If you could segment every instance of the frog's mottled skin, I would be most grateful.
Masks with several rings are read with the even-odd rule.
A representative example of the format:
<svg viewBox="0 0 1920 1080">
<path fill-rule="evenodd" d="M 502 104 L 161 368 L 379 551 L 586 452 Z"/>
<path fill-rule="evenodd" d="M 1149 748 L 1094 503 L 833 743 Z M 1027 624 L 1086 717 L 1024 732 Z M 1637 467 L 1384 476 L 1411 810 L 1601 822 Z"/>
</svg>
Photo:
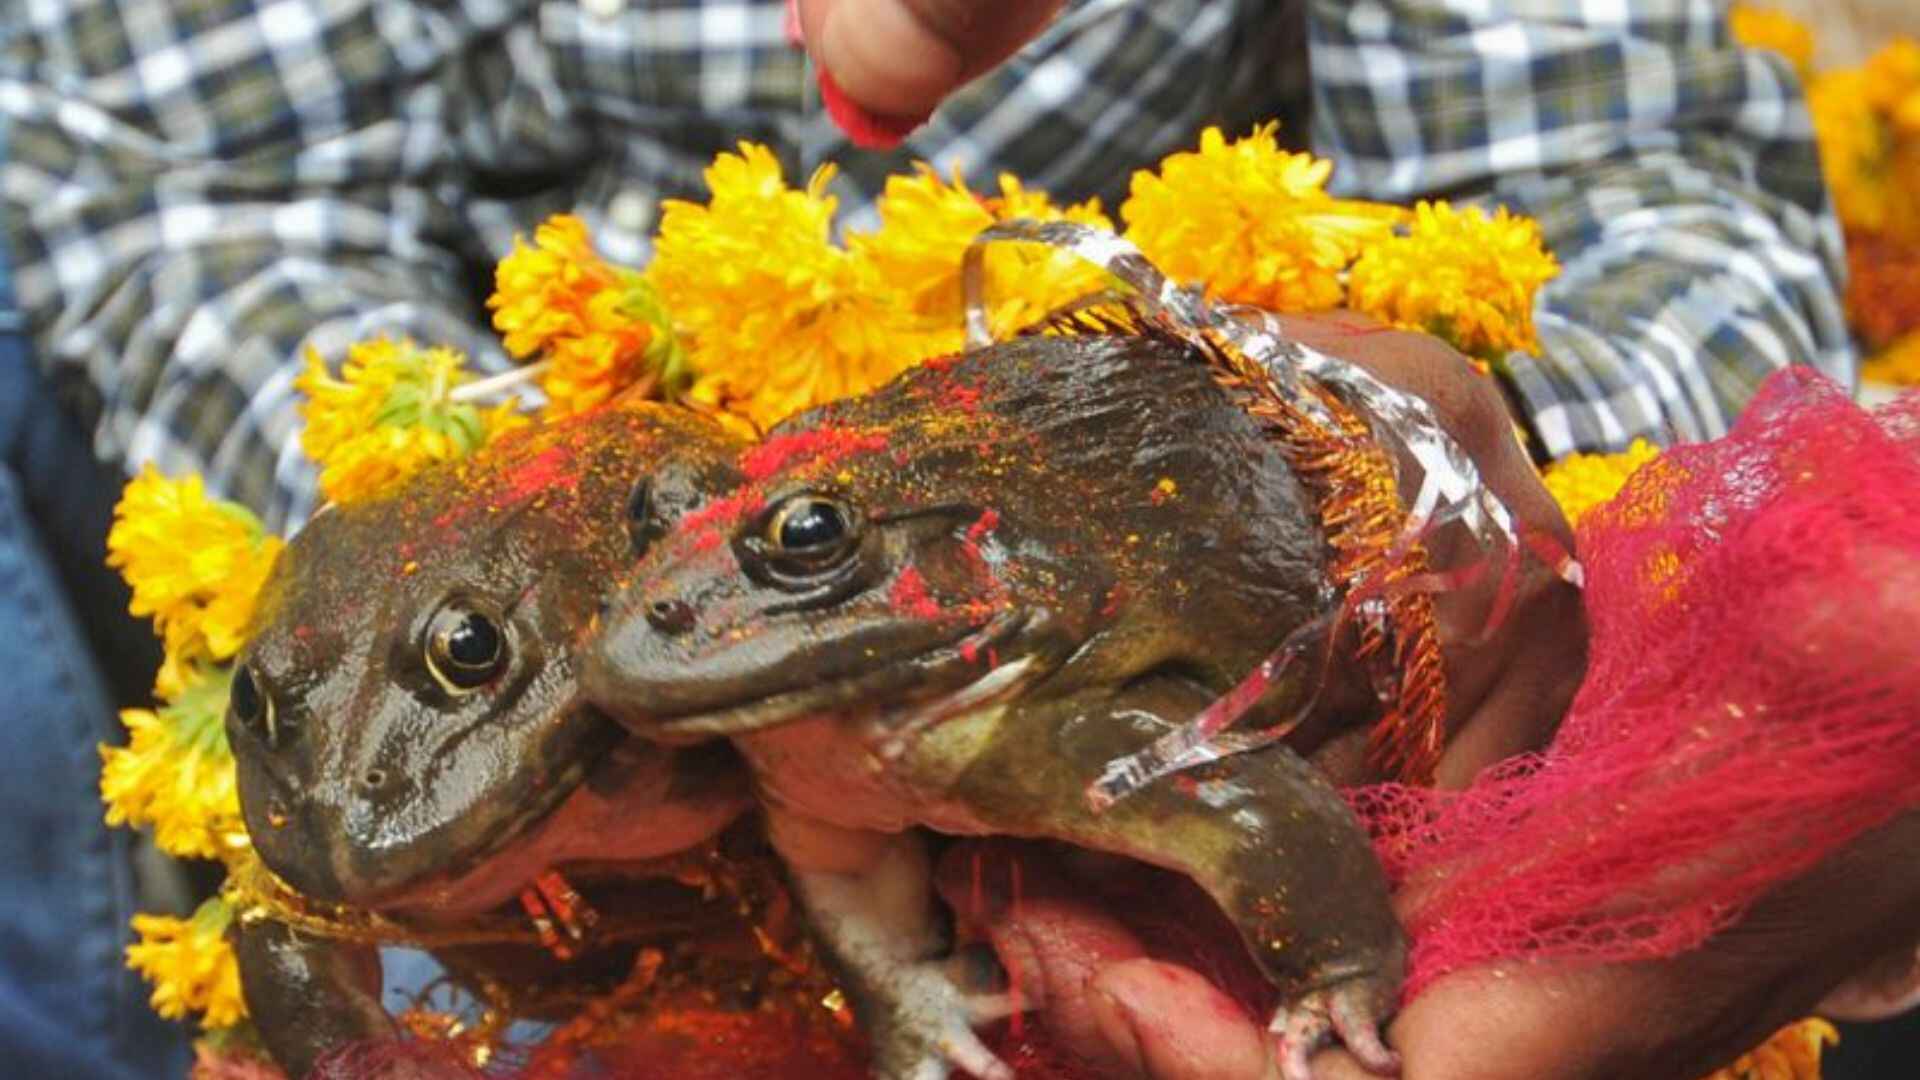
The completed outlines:
<svg viewBox="0 0 1920 1080">
<path fill-rule="evenodd" d="M 669 742 L 728 734 L 752 764 L 775 843 L 867 1015 L 884 1075 L 943 1076 L 949 1062 L 985 1078 L 1007 1075 L 968 1027 L 993 1010 L 965 1001 L 927 965 L 939 945 L 927 922 L 923 864 L 908 828 L 1052 837 L 1184 871 L 1212 894 L 1288 1001 L 1274 1021 L 1288 1078 L 1305 1076 L 1307 1054 L 1333 1029 L 1377 1068 L 1393 1066 L 1376 1033 L 1399 985 L 1404 944 L 1366 838 L 1341 800 L 1289 750 L 1277 747 L 1150 787 L 1101 815 L 1088 808 L 1084 791 L 1108 761 L 1139 748 L 1234 683 L 1292 631 L 1331 610 L 1325 544 L 1307 499 L 1284 459 L 1183 345 L 1149 336 L 1030 338 L 925 366 L 874 393 L 795 417 L 738 461 L 735 488 L 663 532 L 606 619 L 583 676 L 592 699 L 635 730 Z M 1270 694 L 1270 711 L 1347 681 L 1292 679 Z"/>
<path fill-rule="evenodd" d="M 744 770 L 725 747 L 674 751 L 635 741 L 578 696 L 575 642 L 635 553 L 635 540 L 623 526 L 633 477 L 672 452 L 681 486 L 662 484 L 651 504 L 657 514 L 694 502 L 701 462 L 730 463 L 739 446 L 711 423 L 678 410 L 637 404 L 513 434 L 466 462 L 426 471 L 389 496 L 322 511 L 289 544 L 265 589 L 240 671 L 254 694 L 237 692 L 227 720 L 248 832 L 267 867 L 307 896 L 426 922 L 458 920 L 500 905 L 548 868 L 578 862 L 625 864 L 684 850 L 717 833 L 749 805 Z M 341 1044 L 390 1034 L 373 949 L 308 936 L 268 920 L 249 919 L 235 935 L 249 1007 L 275 1057 L 295 1076 Z M 429 655 L 436 635 L 474 613 L 494 629 L 497 661 L 465 687 L 451 683 Z"/>
</svg>

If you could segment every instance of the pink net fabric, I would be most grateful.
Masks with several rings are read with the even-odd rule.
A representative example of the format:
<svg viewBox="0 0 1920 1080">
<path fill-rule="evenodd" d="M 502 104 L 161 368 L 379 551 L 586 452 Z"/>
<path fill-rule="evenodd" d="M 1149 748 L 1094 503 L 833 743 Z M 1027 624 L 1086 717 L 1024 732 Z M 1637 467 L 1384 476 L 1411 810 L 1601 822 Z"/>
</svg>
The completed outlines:
<svg viewBox="0 0 1920 1080">
<path fill-rule="evenodd" d="M 1486 961 L 1520 957 L 1613 961 L 1672 956 L 1694 947 L 1738 918 L 1754 898 L 1920 800 L 1920 663 L 1913 654 L 1920 617 L 1920 393 L 1870 413 L 1852 403 L 1841 388 L 1802 369 L 1775 375 L 1726 439 L 1671 450 L 1635 475 L 1618 498 L 1583 521 L 1577 545 L 1588 576 L 1591 669 L 1564 725 L 1547 751 L 1491 769 L 1466 791 L 1452 795 L 1389 785 L 1352 794 L 1397 885 L 1413 890 L 1410 998 L 1441 974 Z"/>
</svg>

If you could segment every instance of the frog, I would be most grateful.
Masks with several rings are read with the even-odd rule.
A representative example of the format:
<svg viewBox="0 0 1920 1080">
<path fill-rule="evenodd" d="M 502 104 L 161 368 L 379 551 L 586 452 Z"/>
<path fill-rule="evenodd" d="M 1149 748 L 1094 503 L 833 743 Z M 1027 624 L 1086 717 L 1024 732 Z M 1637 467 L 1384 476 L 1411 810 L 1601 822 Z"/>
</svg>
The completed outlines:
<svg viewBox="0 0 1920 1080">
<path fill-rule="evenodd" d="M 640 401 L 509 433 L 464 460 L 428 467 L 385 494 L 320 510 L 290 541 L 265 583 L 234 674 L 225 725 L 235 759 L 242 816 L 259 861 L 306 902 L 341 906 L 426 930 L 486 920 L 554 868 L 583 867 L 592 882 L 659 917 L 725 933 L 736 918 L 670 879 L 672 857 L 716 842 L 751 806 L 744 767 L 725 746 L 672 748 L 636 740 L 578 693 L 577 639 L 644 539 L 624 526 L 634 472 L 672 453 L 677 481 L 653 487 L 648 506 L 654 516 L 698 504 L 703 462 L 730 464 L 741 442 L 718 424 L 686 410 Z M 294 1077 L 344 1046 L 397 1033 L 380 1000 L 381 971 L 376 948 L 244 913 L 233 931 L 245 999 L 271 1056 Z M 436 949 L 454 973 L 533 984 L 587 975 L 536 946 Z"/>
<path fill-rule="evenodd" d="M 1012 1076 L 975 1031 L 1009 1007 L 943 979 L 939 919 L 926 888 L 928 834 L 1031 836 L 1129 857 L 1187 875 L 1219 905 L 1282 1000 L 1269 1018 L 1279 1073 L 1307 1080 L 1311 1053 L 1336 1039 L 1379 1074 L 1398 1069 L 1379 1032 L 1396 1002 L 1407 950 L 1382 869 L 1353 813 L 1294 747 L 1280 741 L 1153 783 L 1104 810 L 1087 792 L 1109 764 L 1145 749 L 1237 684 L 1280 643 L 1337 625 L 1338 600 L 1315 502 L 1277 446 L 1188 343 L 1170 334 L 1089 332 L 1028 336 L 922 364 L 867 395 L 827 404 L 784 421 L 734 462 L 732 484 L 695 513 L 652 524 L 658 537 L 587 643 L 582 680 L 589 699 L 634 732 L 671 746 L 724 737 L 740 750 L 797 893 L 869 1032 L 880 1077 Z M 1364 679 L 1329 649 L 1325 660 L 1285 670 L 1257 702 L 1255 716 L 1360 715 L 1379 702 L 1355 690 Z M 636 507 L 673 466 L 635 484 Z"/>
</svg>

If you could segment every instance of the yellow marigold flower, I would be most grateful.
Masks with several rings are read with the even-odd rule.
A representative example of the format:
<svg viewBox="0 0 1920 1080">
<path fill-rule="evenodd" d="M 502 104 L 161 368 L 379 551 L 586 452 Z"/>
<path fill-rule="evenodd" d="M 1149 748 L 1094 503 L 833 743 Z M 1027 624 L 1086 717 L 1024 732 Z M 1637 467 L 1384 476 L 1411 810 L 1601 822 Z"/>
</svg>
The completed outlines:
<svg viewBox="0 0 1920 1080">
<path fill-rule="evenodd" d="M 1747 48 L 1774 51 L 1788 60 L 1804 80 L 1811 74 L 1815 42 L 1811 29 L 1786 12 L 1778 9 L 1740 3 L 1734 5 L 1729 13 L 1731 33 L 1735 40 Z"/>
<path fill-rule="evenodd" d="M 1827 1020 L 1808 1018 L 1782 1028 L 1760 1046 L 1709 1076 L 1704 1080 L 1820 1080 L 1822 1052 L 1825 1046 L 1838 1044 L 1838 1033 Z"/>
<path fill-rule="evenodd" d="M 231 677 L 230 666 L 208 671 L 198 668 L 175 701 L 157 711 L 130 709 L 120 713 L 131 739 L 125 747 L 101 745 L 102 768 L 100 787 L 108 825 L 153 826 L 156 844 L 166 853 L 183 858 L 219 858 L 247 845 L 238 802 L 234 766 L 223 723 Z"/>
<path fill-rule="evenodd" d="M 1869 100 L 1867 74 L 1858 68 L 1820 74 L 1808 87 L 1808 102 L 1821 152 L 1821 163 L 1842 222 L 1850 229 L 1873 232 L 1886 225 L 1890 195 L 1888 176 L 1893 147 L 1890 129 Z"/>
<path fill-rule="evenodd" d="M 989 197 L 970 191 L 956 171 L 950 183 L 922 163 L 913 176 L 891 176 L 877 205 L 882 225 L 875 233 L 851 236 L 848 249 L 869 262 L 898 307 L 930 329 L 938 352 L 956 351 L 962 343 L 963 311 L 962 258 L 977 233 L 996 223 L 1019 218 L 1046 221 L 1071 220 L 1111 231 L 1113 226 L 1094 200 L 1061 209 L 1043 192 L 1029 191 L 1011 173 L 999 176 L 1000 195 Z M 987 250 L 985 263 L 989 324 L 996 336 L 1005 336 L 1032 323 L 1058 307 L 1107 286 L 1105 271 L 1072 254 L 1035 245 L 1002 243 Z"/>
<path fill-rule="evenodd" d="M 676 200 L 665 202 L 649 277 L 686 336 L 696 380 L 689 396 L 697 403 L 733 412 L 764 428 L 797 410 L 873 388 L 927 354 L 923 329 L 905 325 L 883 296 L 872 265 L 835 246 L 829 236 L 837 201 L 826 192 L 833 167 L 821 167 L 802 191 L 788 188 L 773 153 L 764 147 L 742 142 L 739 155 L 722 153 L 705 173 L 712 196 L 706 205 Z"/>
<path fill-rule="evenodd" d="M 151 617 L 167 651 L 158 689 L 166 697 L 181 690 L 183 673 L 197 661 L 229 659 L 242 646 L 257 592 L 283 545 L 279 538 L 267 535 L 257 518 L 238 504 L 208 498 L 198 475 L 168 480 L 149 465 L 124 488 L 108 538 L 108 565 L 121 571 L 132 592 L 131 614 Z"/>
<path fill-rule="evenodd" d="M 590 409 L 645 378 L 672 390 L 686 379 L 685 360 L 664 309 L 640 271 L 608 264 L 594 250 L 583 222 L 573 215 L 555 215 L 538 227 L 531 248 L 516 237 L 513 251 L 497 265 L 495 290 L 487 302 L 508 351 L 518 359 L 542 353 L 548 363 L 539 380 L 549 400 L 547 415 L 564 416 Z"/>
<path fill-rule="evenodd" d="M 1350 305 L 1400 327 L 1427 332 L 1449 341 L 1463 353 L 1496 363 L 1512 352 L 1539 353 L 1532 315 L 1537 290 L 1560 271 L 1554 257 L 1544 249 L 1539 227 L 1532 219 L 1511 215 L 1503 206 L 1490 216 L 1475 206 L 1458 211 L 1444 202 L 1419 202 L 1405 232 L 1370 245 L 1353 265 L 1349 278 Z"/>
<path fill-rule="evenodd" d="M 1884 115 L 1891 116 L 1906 107 L 1920 91 L 1920 40 L 1908 37 L 1898 37 L 1889 42 L 1870 58 L 1863 67 L 1864 81 L 1862 89 L 1871 107 Z"/>
<path fill-rule="evenodd" d="M 150 1001 L 157 1014 L 168 1019 L 182 1019 L 190 1013 L 200 1013 L 203 1029 L 229 1028 L 247 1017 L 236 958 L 225 936 L 234 914 L 224 901 L 216 897 L 205 902 L 187 920 L 168 916 L 134 915 L 131 926 L 141 939 L 126 948 L 126 965 L 154 985 Z"/>
<path fill-rule="evenodd" d="M 1658 456 L 1659 449 L 1643 439 L 1636 439 L 1625 452 L 1607 455 L 1575 453 L 1551 464 L 1543 471 L 1542 480 L 1570 523 L 1576 525 L 1588 511 L 1613 499 L 1635 471 Z"/>
<path fill-rule="evenodd" d="M 321 467 L 320 490 L 327 499 L 342 503 L 380 494 L 429 463 L 463 457 L 500 433 L 528 422 L 512 400 L 488 411 L 453 398 L 454 389 L 469 380 L 461 353 L 444 347 L 421 349 L 408 342 L 383 339 L 352 345 L 339 379 L 332 376 L 317 352 L 309 351 L 306 369 L 294 383 L 309 398 L 301 410 L 306 423 L 301 446 Z"/>
<path fill-rule="evenodd" d="M 1886 349 L 1867 360 L 1862 369 L 1862 377 L 1868 380 L 1903 386 L 1920 386 L 1920 330 L 1904 336 Z"/>
<path fill-rule="evenodd" d="M 1239 141 L 1228 142 L 1217 127 L 1203 132 L 1198 151 L 1177 153 L 1162 161 L 1158 172 L 1137 171 L 1121 212 L 1128 225 L 1126 234 L 1157 266 L 1185 284 L 1204 283 L 1210 295 L 1280 311 L 1322 310 L 1338 306 L 1344 298 L 1339 276 L 1366 245 L 1386 237 L 1403 212 L 1390 206 L 1331 198 L 1324 189 L 1332 164 L 1304 153 L 1289 153 L 1278 148 L 1274 124 L 1266 124 Z"/>
</svg>

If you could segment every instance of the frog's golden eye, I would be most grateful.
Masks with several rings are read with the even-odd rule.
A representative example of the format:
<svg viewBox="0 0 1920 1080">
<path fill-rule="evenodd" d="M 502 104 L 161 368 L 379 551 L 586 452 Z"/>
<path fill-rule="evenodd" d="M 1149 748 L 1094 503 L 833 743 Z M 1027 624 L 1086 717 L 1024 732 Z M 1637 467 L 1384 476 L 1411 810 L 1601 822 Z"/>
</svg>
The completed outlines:
<svg viewBox="0 0 1920 1080">
<path fill-rule="evenodd" d="M 427 665 L 437 681 L 450 693 L 461 694 L 471 692 L 488 682 L 502 666 L 506 654 L 505 637 L 494 621 L 484 614 L 457 606 L 449 606 L 436 613 L 428 627 L 426 655 Z"/>
<path fill-rule="evenodd" d="M 263 691 L 250 665 L 242 665 L 236 669 L 229 690 L 229 707 L 232 717 L 259 737 L 270 747 L 277 747 L 282 735 L 287 733 L 278 722 L 272 696 Z"/>
<path fill-rule="evenodd" d="M 814 564 L 832 562 L 850 551 L 855 532 L 852 511 L 839 501 L 815 494 L 802 494 L 787 499 L 768 520 L 764 538 L 773 554 Z"/>
</svg>

